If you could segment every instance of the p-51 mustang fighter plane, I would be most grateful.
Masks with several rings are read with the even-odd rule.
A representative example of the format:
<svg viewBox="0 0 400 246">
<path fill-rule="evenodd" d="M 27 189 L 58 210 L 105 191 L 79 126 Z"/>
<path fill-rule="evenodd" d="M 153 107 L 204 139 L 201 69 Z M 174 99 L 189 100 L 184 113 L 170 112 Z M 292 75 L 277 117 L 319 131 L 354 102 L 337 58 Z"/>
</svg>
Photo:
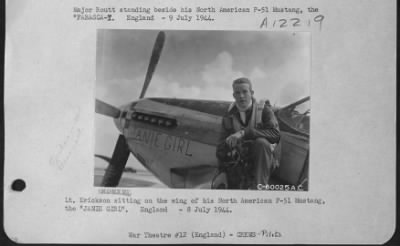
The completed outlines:
<svg viewBox="0 0 400 246">
<path fill-rule="evenodd" d="M 165 39 L 165 32 L 160 32 L 156 39 L 142 90 L 139 99 L 118 108 L 96 99 L 96 112 L 103 115 L 113 118 L 116 126 L 120 132 L 112 157 L 108 158 L 109 164 L 102 181 L 102 186 L 117 186 L 120 180 L 130 153 L 163 183 L 172 188 L 212 188 L 212 183 L 219 171 L 219 162 L 216 156 L 216 149 L 222 130 L 222 117 L 227 111 L 231 103 L 226 101 L 200 100 L 169 98 L 144 98 L 147 89 L 159 60 Z M 274 171 L 273 176 L 277 183 L 303 187 L 303 190 L 307 190 L 308 179 L 309 147 L 309 127 L 310 113 L 309 108 L 299 112 L 311 98 L 307 97 L 282 108 L 274 108 L 281 130 L 281 146 L 280 167 Z"/>
</svg>

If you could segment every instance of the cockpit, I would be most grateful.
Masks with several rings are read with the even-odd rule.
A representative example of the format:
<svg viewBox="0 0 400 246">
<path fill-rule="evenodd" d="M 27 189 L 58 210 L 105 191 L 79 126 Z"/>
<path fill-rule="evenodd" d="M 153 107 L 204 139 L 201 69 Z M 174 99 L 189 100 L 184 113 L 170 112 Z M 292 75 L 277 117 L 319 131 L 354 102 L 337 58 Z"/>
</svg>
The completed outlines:
<svg viewBox="0 0 400 246">
<path fill-rule="evenodd" d="M 277 112 L 277 116 L 280 123 L 281 130 L 290 131 L 288 132 L 298 133 L 305 136 L 309 136 L 310 130 L 310 101 L 308 97 L 296 103 L 288 106 L 282 109 Z"/>
</svg>

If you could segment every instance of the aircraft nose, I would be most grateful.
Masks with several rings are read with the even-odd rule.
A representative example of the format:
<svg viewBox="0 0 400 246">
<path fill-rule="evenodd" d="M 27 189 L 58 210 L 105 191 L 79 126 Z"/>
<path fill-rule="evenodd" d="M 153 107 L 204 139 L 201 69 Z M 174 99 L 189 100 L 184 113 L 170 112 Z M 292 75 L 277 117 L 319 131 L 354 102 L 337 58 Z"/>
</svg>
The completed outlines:
<svg viewBox="0 0 400 246">
<path fill-rule="evenodd" d="M 124 105 L 120 107 L 119 108 L 121 113 L 120 113 L 119 117 L 115 118 L 114 119 L 114 123 L 121 134 L 123 134 L 123 130 L 127 120 L 127 115 L 130 105 L 131 104 L 126 104 L 128 105 Z"/>
</svg>

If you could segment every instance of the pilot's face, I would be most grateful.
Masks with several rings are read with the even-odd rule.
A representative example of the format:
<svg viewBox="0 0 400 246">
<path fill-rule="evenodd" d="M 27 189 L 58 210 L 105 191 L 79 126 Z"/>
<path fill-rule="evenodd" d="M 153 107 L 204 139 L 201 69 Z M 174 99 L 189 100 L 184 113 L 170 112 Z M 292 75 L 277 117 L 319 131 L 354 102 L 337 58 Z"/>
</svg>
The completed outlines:
<svg viewBox="0 0 400 246">
<path fill-rule="evenodd" d="M 250 104 L 252 100 L 253 91 L 250 89 L 250 85 L 248 84 L 242 83 L 244 84 L 234 84 L 233 89 L 233 96 L 237 104 L 240 108 L 247 108 Z"/>
</svg>

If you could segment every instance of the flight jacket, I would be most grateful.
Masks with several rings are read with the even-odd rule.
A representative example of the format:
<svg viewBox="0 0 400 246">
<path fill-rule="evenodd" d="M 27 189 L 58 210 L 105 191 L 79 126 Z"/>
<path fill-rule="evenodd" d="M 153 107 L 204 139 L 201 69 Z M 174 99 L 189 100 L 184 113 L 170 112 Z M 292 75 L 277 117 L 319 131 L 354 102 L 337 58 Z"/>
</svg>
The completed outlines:
<svg viewBox="0 0 400 246">
<path fill-rule="evenodd" d="M 238 108 L 234 105 L 227 113 L 223 118 L 222 126 L 223 130 L 221 135 L 220 144 L 230 135 L 236 132 L 234 128 L 234 118 L 240 122 L 241 127 L 244 131 L 244 140 L 254 140 L 261 137 L 266 139 L 272 144 L 278 143 L 280 139 L 280 132 L 278 122 L 272 110 L 271 106 L 268 101 L 264 105 L 264 107 L 262 111 L 261 122 L 254 127 L 249 127 L 249 123 L 251 119 L 253 111 L 253 107 L 258 106 L 256 101 L 253 97 L 252 106 L 246 112 L 246 123 L 242 122 Z"/>
</svg>

